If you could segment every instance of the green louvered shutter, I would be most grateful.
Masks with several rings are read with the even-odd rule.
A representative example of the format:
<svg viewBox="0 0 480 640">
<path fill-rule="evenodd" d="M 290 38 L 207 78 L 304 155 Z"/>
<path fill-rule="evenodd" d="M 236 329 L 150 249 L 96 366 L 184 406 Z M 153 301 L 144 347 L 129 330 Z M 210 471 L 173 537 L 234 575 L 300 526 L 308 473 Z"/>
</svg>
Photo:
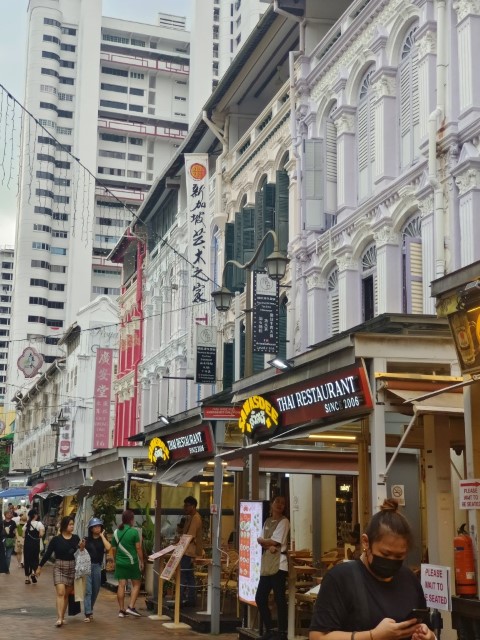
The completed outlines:
<svg viewBox="0 0 480 640">
<path fill-rule="evenodd" d="M 226 223 L 225 228 L 225 262 L 234 259 L 235 253 L 235 223 Z M 225 270 L 225 286 L 233 292 L 235 290 L 234 283 L 234 265 L 228 265 Z M 219 277 L 221 278 L 221 273 Z"/>
<path fill-rule="evenodd" d="M 255 248 L 257 248 L 262 240 L 266 232 L 271 229 L 275 230 L 275 202 L 276 184 L 265 183 L 261 191 L 256 193 L 255 202 Z M 261 269 L 265 266 L 265 258 L 273 252 L 273 239 L 268 237 L 260 253 L 256 264 L 256 268 Z"/>
<path fill-rule="evenodd" d="M 232 387 L 234 379 L 234 343 L 225 343 L 223 346 L 223 390 L 227 389 Z"/>
<path fill-rule="evenodd" d="M 243 258 L 241 262 L 244 264 L 248 262 L 253 256 L 256 248 L 255 241 L 255 208 L 243 208 L 242 212 L 243 216 L 243 226 L 242 230 L 243 236 Z"/>
<path fill-rule="evenodd" d="M 288 172 L 281 170 L 276 172 L 275 212 L 275 228 L 278 238 L 280 251 L 287 251 L 289 235 L 289 181 Z"/>
<path fill-rule="evenodd" d="M 263 236 L 264 222 L 264 193 L 263 189 L 260 191 L 255 193 L 255 248 L 257 248 L 259 243 Z M 259 256 L 255 265 L 254 266 L 255 269 L 261 269 L 262 263 L 263 265 L 264 255 L 263 250 Z"/>
</svg>

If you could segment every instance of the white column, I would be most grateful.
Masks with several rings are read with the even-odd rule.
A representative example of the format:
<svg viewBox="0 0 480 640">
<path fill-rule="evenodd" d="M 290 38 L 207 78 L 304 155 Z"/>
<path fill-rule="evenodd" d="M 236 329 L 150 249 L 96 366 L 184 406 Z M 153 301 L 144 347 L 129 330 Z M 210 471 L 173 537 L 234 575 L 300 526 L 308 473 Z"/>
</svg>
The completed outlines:
<svg viewBox="0 0 480 640">
<path fill-rule="evenodd" d="M 433 207 L 433 197 L 430 193 L 424 199 L 419 201 L 419 207 L 422 213 L 422 257 L 423 279 L 423 293 L 424 313 L 429 314 L 435 314 L 435 302 L 431 295 L 430 288 L 430 284 L 435 278 L 434 224 Z"/>
<path fill-rule="evenodd" d="M 338 287 L 339 291 L 339 308 L 340 312 L 339 325 L 340 332 L 361 323 L 362 319 L 362 306 L 359 268 L 358 261 L 353 259 L 351 254 L 347 253 L 337 258 L 339 273 Z"/>
<path fill-rule="evenodd" d="M 455 181 L 459 190 L 460 253 L 461 268 L 480 259 L 480 170 L 474 167 L 467 167 L 461 174 L 456 176 Z"/>
<path fill-rule="evenodd" d="M 326 289 L 326 283 L 320 274 L 318 269 L 307 276 L 307 315 L 308 319 L 307 324 L 307 346 L 317 343 L 329 337 L 328 331 L 329 327 L 328 314 L 328 295 Z M 318 310 L 324 310 L 321 314 Z"/>
<path fill-rule="evenodd" d="M 389 225 L 386 225 L 374 233 L 374 237 L 377 249 L 377 276 L 378 298 L 378 315 L 385 313 L 400 313 L 402 310 L 402 280 L 400 236 L 394 232 Z"/>
<path fill-rule="evenodd" d="M 478 80 L 478 44 L 480 40 L 480 5 L 469 0 L 458 0 L 452 5 L 457 14 L 458 60 L 458 73 L 460 112 L 459 118 L 462 127 L 478 120 L 480 109 L 480 84 Z"/>
<path fill-rule="evenodd" d="M 421 26 L 416 33 L 416 39 L 418 54 L 418 85 L 419 99 L 420 121 L 420 141 L 426 139 L 428 132 L 428 122 L 430 113 L 435 109 L 436 95 L 435 87 L 436 73 L 436 33 L 432 28 L 432 21 L 425 25 Z"/>
<path fill-rule="evenodd" d="M 338 109 L 335 114 L 335 124 L 337 128 L 337 195 L 338 199 L 337 203 L 338 221 L 341 222 L 348 214 L 356 208 L 356 194 L 357 190 L 356 167 L 356 160 L 355 131 L 356 120 L 355 116 L 356 110 L 354 107 L 343 106 Z"/>
<path fill-rule="evenodd" d="M 390 183 L 397 173 L 398 151 L 398 135 L 391 135 L 397 129 L 396 88 L 396 70 L 384 71 L 374 80 L 374 86 L 377 96 L 377 100 L 375 104 L 375 174 L 374 179 L 375 191 L 379 191 Z"/>
</svg>

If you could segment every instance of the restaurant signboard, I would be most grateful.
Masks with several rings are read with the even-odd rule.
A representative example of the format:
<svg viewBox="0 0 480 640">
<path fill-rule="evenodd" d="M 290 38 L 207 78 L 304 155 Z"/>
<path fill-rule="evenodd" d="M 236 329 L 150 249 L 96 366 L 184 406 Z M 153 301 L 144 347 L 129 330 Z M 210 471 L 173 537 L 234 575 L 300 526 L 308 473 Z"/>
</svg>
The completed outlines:
<svg viewBox="0 0 480 640">
<path fill-rule="evenodd" d="M 363 363 L 357 363 L 298 383 L 264 396 L 253 396 L 244 402 L 239 421 L 239 430 L 257 440 L 267 436 L 283 434 L 303 425 L 310 426 L 312 422 L 321 427 L 344 420 L 348 420 L 372 410 L 373 402 L 367 375 Z"/>
<path fill-rule="evenodd" d="M 166 466 L 171 463 L 193 457 L 204 457 L 213 455 L 214 451 L 214 442 L 212 430 L 210 425 L 206 423 L 180 432 L 153 438 L 149 443 L 149 449 L 148 456 L 150 461 L 157 466 Z"/>
</svg>

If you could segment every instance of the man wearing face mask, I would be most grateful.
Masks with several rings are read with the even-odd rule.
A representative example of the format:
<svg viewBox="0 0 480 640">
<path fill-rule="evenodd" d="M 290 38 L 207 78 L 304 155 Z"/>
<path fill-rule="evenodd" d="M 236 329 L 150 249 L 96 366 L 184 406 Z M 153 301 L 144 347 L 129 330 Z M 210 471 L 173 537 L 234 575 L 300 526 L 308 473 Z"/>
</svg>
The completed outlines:
<svg viewBox="0 0 480 640">
<path fill-rule="evenodd" d="M 429 627 L 411 614 L 413 609 L 426 609 L 426 600 L 419 580 L 403 563 L 413 542 L 411 529 L 405 517 L 398 512 L 398 502 L 393 500 L 386 500 L 370 521 L 361 537 L 362 555 L 358 560 L 339 564 L 328 571 L 323 580 L 315 605 L 310 630 L 310 640 L 398 640 L 410 637 L 414 640 L 435 640 L 435 636 Z"/>
</svg>

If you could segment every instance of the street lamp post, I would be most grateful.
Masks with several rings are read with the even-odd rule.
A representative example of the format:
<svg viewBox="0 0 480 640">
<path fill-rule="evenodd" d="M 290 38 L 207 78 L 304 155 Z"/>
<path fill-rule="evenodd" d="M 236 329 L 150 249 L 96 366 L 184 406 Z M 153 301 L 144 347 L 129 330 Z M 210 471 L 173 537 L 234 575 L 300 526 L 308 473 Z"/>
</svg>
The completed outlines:
<svg viewBox="0 0 480 640">
<path fill-rule="evenodd" d="M 279 281 L 284 277 L 288 261 L 287 255 L 279 250 L 277 234 L 272 230 L 268 230 L 260 242 L 252 258 L 247 263 L 242 264 L 234 260 L 229 260 L 225 263 L 222 274 L 222 286 L 211 294 L 217 310 L 223 312 L 227 311 L 230 307 L 234 295 L 225 285 L 225 270 L 228 265 L 234 265 L 238 268 L 246 271 L 246 278 L 245 297 L 246 307 L 245 312 L 246 316 L 245 329 L 245 368 L 244 373 L 245 377 L 253 375 L 253 360 L 252 323 L 251 276 L 252 268 L 256 261 L 263 246 L 268 238 L 272 236 L 274 243 L 273 252 L 265 258 L 268 276 L 273 280 Z"/>
<path fill-rule="evenodd" d="M 51 423 L 51 427 L 52 431 L 55 435 L 55 445 L 54 464 L 54 468 L 58 468 L 59 442 L 61 431 L 65 424 L 69 420 L 63 416 L 63 410 L 61 410 L 55 420 Z"/>
</svg>

